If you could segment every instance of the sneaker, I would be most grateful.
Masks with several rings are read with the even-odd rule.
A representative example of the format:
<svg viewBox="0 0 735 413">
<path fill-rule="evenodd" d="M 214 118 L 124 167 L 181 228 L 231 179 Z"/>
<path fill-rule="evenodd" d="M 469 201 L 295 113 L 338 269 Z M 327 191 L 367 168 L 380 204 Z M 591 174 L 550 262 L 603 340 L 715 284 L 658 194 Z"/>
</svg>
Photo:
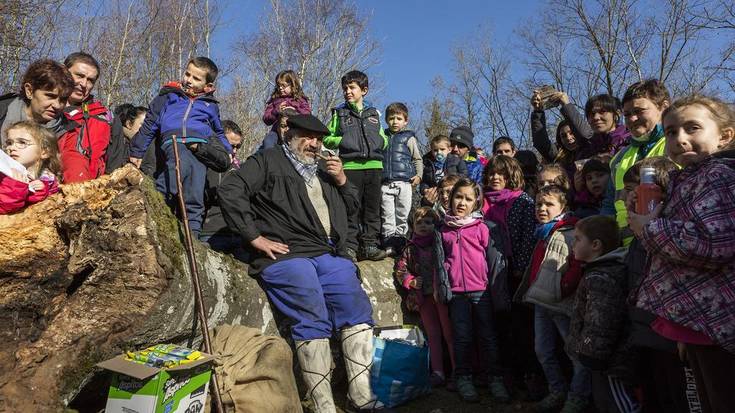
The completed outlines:
<svg viewBox="0 0 735 413">
<path fill-rule="evenodd" d="M 365 246 L 362 250 L 362 254 L 358 255 L 358 261 L 365 260 L 380 261 L 386 258 L 386 254 L 384 250 L 379 249 L 375 244 Z"/>
<path fill-rule="evenodd" d="M 565 405 L 566 393 L 550 392 L 546 397 L 539 402 L 534 405 L 533 411 L 537 413 L 558 412 Z"/>
<path fill-rule="evenodd" d="M 510 396 L 504 382 L 504 377 L 500 376 L 489 377 L 489 388 L 492 398 L 496 401 L 500 403 L 506 403 L 510 401 Z"/>
<path fill-rule="evenodd" d="M 457 389 L 461 397 L 464 401 L 474 403 L 479 402 L 479 395 L 472 381 L 472 376 L 458 376 L 456 379 L 456 383 Z"/>
<path fill-rule="evenodd" d="M 430 383 L 432 387 L 439 387 L 445 384 L 445 380 L 444 376 L 440 373 L 435 371 L 434 373 L 433 371 L 430 377 Z"/>
<path fill-rule="evenodd" d="M 561 413 L 583 413 L 587 408 L 589 403 L 586 398 L 582 398 L 575 396 L 569 396 L 565 402 L 560 412 Z"/>
<path fill-rule="evenodd" d="M 347 246 L 346 251 L 345 251 L 350 260 L 354 262 L 355 264 L 358 260 L 357 259 L 357 254 L 355 250 Z"/>
</svg>

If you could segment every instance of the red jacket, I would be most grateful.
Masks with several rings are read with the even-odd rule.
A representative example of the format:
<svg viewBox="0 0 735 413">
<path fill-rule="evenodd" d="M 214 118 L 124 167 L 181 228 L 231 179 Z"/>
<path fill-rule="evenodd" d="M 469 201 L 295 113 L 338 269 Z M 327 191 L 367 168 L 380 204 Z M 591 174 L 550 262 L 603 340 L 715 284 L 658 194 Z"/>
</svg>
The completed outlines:
<svg viewBox="0 0 735 413">
<path fill-rule="evenodd" d="M 62 166 L 63 183 L 80 182 L 97 178 L 104 173 L 106 152 L 110 141 L 111 129 L 110 115 L 107 109 L 98 100 L 90 100 L 79 106 L 70 106 L 65 109 L 66 118 L 76 123 L 76 127 L 59 138 L 58 143 Z"/>
<path fill-rule="evenodd" d="M 7 214 L 15 212 L 31 204 L 39 202 L 45 199 L 51 194 L 58 192 L 58 185 L 56 180 L 49 177 L 44 177 L 40 179 L 44 184 L 44 189 L 34 192 L 30 191 L 28 183 L 21 182 L 0 173 L 0 214 Z"/>
</svg>

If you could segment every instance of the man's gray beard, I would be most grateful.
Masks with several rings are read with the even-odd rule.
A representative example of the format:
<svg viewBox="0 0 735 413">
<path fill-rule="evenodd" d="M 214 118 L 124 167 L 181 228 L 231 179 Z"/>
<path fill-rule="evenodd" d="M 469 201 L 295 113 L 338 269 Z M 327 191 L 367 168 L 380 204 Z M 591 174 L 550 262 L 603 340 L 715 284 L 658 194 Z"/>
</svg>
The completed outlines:
<svg viewBox="0 0 735 413">
<path fill-rule="evenodd" d="M 317 162 L 316 157 L 308 156 L 299 150 L 296 143 L 296 139 L 292 139 L 288 144 L 290 150 L 294 155 L 298 161 L 306 165 L 312 165 Z"/>
</svg>

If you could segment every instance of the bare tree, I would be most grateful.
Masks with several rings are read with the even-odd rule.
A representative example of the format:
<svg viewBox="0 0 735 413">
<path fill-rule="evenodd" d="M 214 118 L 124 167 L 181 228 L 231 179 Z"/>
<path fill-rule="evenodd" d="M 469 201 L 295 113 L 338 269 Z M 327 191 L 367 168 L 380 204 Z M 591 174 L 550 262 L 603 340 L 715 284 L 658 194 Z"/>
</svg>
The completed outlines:
<svg viewBox="0 0 735 413">
<path fill-rule="evenodd" d="M 240 40 L 235 49 L 246 57 L 245 65 L 262 83 L 262 97 L 264 102 L 273 87 L 273 79 L 280 70 L 293 69 L 302 80 L 306 94 L 310 97 L 314 113 L 325 120 L 329 116 L 331 108 L 343 99 L 339 79 L 343 74 L 352 69 L 367 71 L 378 62 L 379 47 L 369 34 L 370 16 L 360 11 L 353 3 L 340 0 L 271 0 L 271 11 L 262 22 L 258 32 Z"/>
<path fill-rule="evenodd" d="M 707 30 L 717 33 L 718 36 L 724 36 L 724 45 L 720 53 L 720 59 L 715 65 L 716 69 L 721 71 L 723 79 L 731 92 L 735 92 L 735 3 L 728 0 L 718 0 L 703 7 L 701 15 L 704 26 Z"/>
<path fill-rule="evenodd" d="M 527 57 L 527 65 L 537 80 L 549 82 L 568 93 L 579 106 L 592 94 L 607 93 L 618 96 L 633 82 L 652 77 L 663 80 L 675 96 L 705 90 L 721 75 L 721 69 L 706 48 L 713 40 L 704 30 L 701 10 L 714 1 L 667 0 L 663 2 L 640 0 L 550 0 L 543 18 L 519 30 Z"/>
<path fill-rule="evenodd" d="M 52 55 L 63 27 L 62 10 L 68 2 L 64 0 L 12 0 L 0 2 L 0 91 L 18 90 L 20 77 L 29 63 L 40 58 Z"/>
</svg>

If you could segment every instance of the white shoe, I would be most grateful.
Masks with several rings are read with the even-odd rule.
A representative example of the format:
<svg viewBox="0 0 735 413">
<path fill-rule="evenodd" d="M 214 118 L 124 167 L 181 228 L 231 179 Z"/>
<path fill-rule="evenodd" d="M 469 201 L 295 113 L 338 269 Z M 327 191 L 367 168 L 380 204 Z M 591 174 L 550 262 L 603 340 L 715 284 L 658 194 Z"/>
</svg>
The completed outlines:
<svg viewBox="0 0 735 413">
<path fill-rule="evenodd" d="M 295 343 L 297 356 L 302 373 L 302 376 L 307 388 L 306 397 L 312 400 L 316 413 L 336 413 L 336 409 L 333 398 L 331 386 L 331 371 L 332 357 L 328 338 L 305 341 L 296 341 Z"/>
</svg>

